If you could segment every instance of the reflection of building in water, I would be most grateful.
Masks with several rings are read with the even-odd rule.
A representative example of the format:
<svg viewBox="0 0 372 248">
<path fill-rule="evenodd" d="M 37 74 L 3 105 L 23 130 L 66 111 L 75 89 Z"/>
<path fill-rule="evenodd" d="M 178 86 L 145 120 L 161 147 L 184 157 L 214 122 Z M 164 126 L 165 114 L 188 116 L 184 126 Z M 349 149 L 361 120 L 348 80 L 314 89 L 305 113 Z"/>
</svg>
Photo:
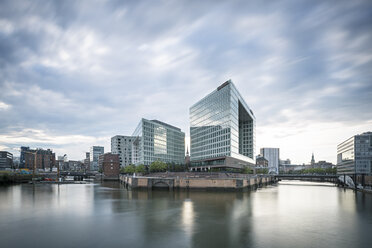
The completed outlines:
<svg viewBox="0 0 372 248">
<path fill-rule="evenodd" d="M 337 150 L 337 172 L 340 174 L 372 174 L 372 132 L 367 132 L 362 134 L 354 136 L 350 138 L 338 145 Z"/>
<path fill-rule="evenodd" d="M 190 109 L 190 121 L 191 165 L 191 170 L 206 170 L 219 167 L 242 168 L 245 166 L 255 166 L 255 160 L 254 156 L 255 150 L 255 117 L 253 113 L 239 93 L 233 83 L 229 80 L 195 104 Z"/>
<path fill-rule="evenodd" d="M 169 163 L 183 164 L 185 157 L 185 134 L 178 128 L 156 120 L 150 120 L 142 119 L 133 134 L 132 153 L 132 163 L 137 165 L 140 164 L 148 165 L 157 160 Z"/>
</svg>

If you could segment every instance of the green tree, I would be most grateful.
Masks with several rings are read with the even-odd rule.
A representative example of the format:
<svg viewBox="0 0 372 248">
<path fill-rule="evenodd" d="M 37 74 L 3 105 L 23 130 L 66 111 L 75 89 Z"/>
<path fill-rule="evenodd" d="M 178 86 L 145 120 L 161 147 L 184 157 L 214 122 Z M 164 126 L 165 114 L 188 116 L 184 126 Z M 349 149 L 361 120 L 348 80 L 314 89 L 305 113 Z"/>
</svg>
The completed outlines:
<svg viewBox="0 0 372 248">
<path fill-rule="evenodd" d="M 167 170 L 168 166 L 167 164 L 161 161 L 157 160 L 158 161 L 155 161 L 151 163 L 149 168 L 150 172 L 165 172 Z"/>
<path fill-rule="evenodd" d="M 246 174 L 253 174 L 253 169 L 247 166 L 243 168 L 243 173 Z"/>
<path fill-rule="evenodd" d="M 132 165 L 128 165 L 124 167 L 124 173 L 128 174 L 132 174 L 134 173 L 136 168 L 135 165 L 131 164 Z"/>
<path fill-rule="evenodd" d="M 135 171 L 137 173 L 142 173 L 142 174 L 146 173 L 146 168 L 143 164 L 139 164 L 141 165 L 136 166 Z"/>
</svg>

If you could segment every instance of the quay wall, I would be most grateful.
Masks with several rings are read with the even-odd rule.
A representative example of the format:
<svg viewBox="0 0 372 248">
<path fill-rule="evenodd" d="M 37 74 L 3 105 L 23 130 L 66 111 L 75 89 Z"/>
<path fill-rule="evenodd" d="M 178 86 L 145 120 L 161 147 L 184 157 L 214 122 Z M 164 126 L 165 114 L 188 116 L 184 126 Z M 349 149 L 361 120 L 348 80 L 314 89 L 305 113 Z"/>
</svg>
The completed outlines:
<svg viewBox="0 0 372 248">
<path fill-rule="evenodd" d="M 254 188 L 273 183 L 277 182 L 276 181 L 275 177 L 267 175 L 263 176 L 253 176 L 249 178 L 196 178 L 174 177 L 169 178 L 163 177 L 135 177 L 127 175 L 120 175 L 120 182 L 127 186 L 131 188 L 145 188 L 149 189 L 156 188 L 181 189 L 219 189 L 238 190 L 243 189 Z"/>
</svg>

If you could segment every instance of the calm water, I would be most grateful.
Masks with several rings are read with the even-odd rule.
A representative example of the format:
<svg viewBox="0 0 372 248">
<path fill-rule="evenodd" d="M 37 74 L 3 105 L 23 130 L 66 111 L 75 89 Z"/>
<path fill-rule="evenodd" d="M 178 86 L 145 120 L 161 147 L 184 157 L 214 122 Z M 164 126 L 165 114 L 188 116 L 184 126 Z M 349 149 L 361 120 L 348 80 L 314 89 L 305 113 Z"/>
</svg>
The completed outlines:
<svg viewBox="0 0 372 248">
<path fill-rule="evenodd" d="M 128 191 L 117 183 L 106 183 L 93 185 L 19 185 L 0 188 L 0 247 L 7 247 L 372 247 L 372 194 L 355 193 L 350 190 L 344 190 L 325 184 L 316 184 L 301 182 L 282 182 L 276 186 L 272 186 L 249 192 L 206 192 Z"/>
</svg>

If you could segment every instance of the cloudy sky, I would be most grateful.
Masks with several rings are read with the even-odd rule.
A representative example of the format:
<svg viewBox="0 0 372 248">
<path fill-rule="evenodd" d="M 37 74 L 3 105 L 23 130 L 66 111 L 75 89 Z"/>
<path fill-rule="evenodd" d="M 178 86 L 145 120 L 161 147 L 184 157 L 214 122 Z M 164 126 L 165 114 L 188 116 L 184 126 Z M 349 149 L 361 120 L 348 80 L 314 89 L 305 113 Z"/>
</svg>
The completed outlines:
<svg viewBox="0 0 372 248">
<path fill-rule="evenodd" d="M 316 160 L 336 161 L 336 145 L 355 134 L 372 130 L 372 1 L 263 1 L 36 1 L 9 1 L 0 1 L 0 149 L 11 151 L 18 157 L 20 145 L 35 147 L 52 148 L 59 156 L 67 153 L 70 159 L 82 159 L 91 145 L 104 145 L 106 151 L 110 151 L 110 137 L 117 134 L 131 135 L 141 118 L 158 119 L 179 127 L 189 135 L 189 107 L 228 79 L 232 80 L 255 113 L 257 120 L 257 151 L 262 147 L 280 147 L 281 159 L 290 158 L 293 163 L 308 163 L 314 151 Z"/>
</svg>

